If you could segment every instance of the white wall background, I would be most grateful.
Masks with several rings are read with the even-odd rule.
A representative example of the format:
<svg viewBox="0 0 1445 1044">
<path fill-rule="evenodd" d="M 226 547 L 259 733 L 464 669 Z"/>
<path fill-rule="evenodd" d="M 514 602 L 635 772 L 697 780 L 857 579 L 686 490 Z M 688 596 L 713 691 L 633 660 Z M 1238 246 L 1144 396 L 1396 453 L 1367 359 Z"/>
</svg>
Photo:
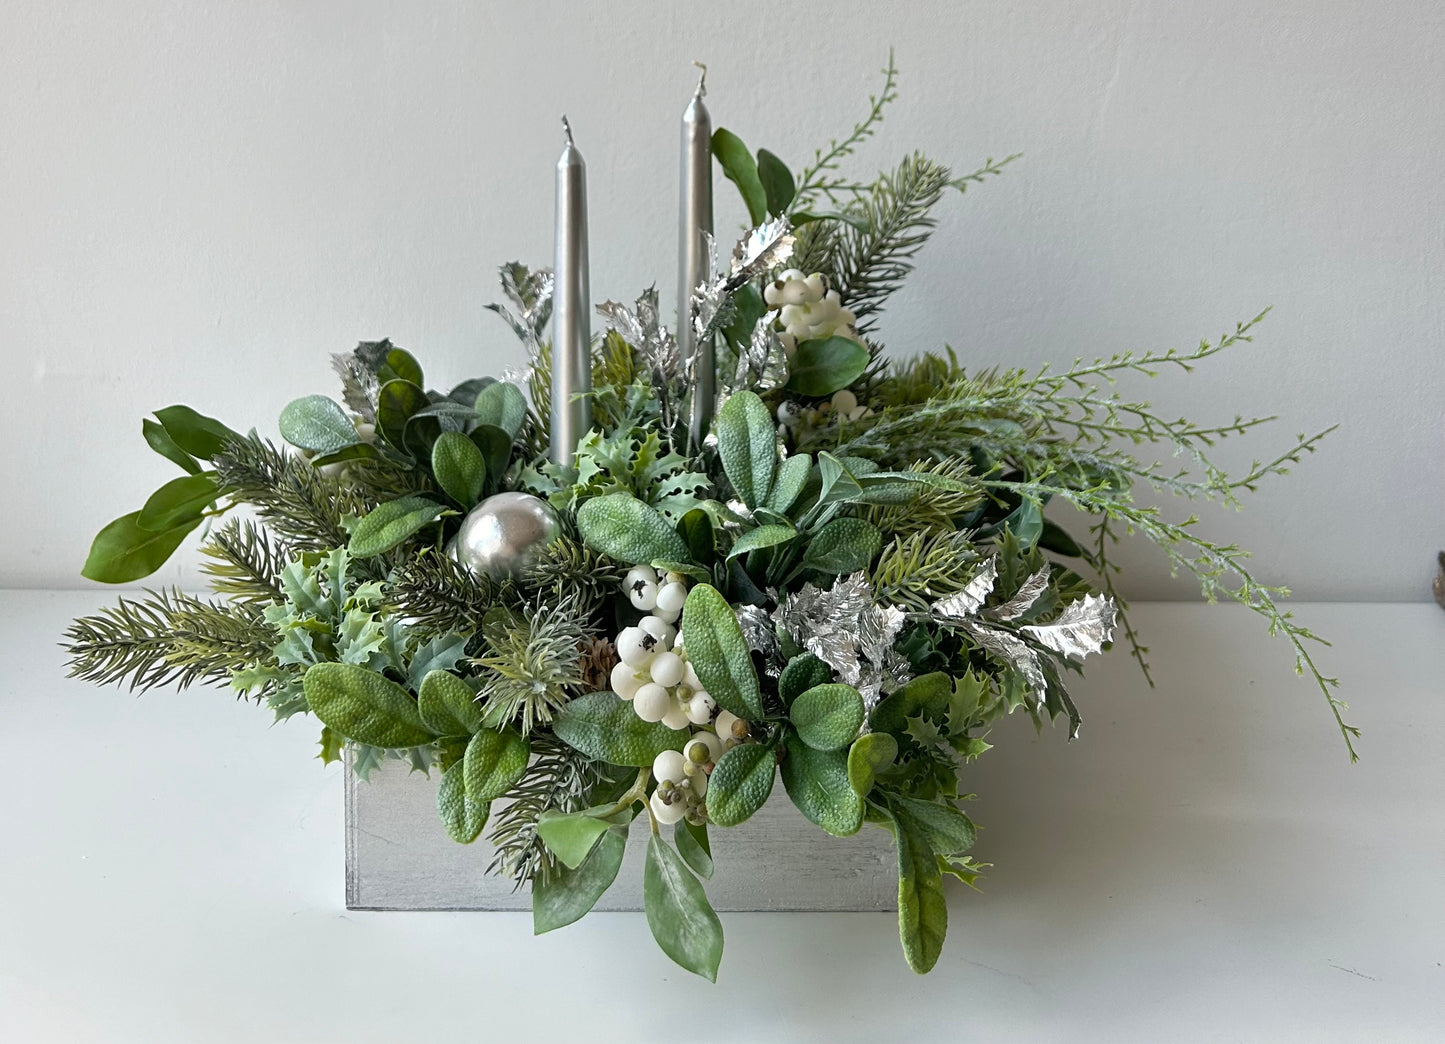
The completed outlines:
<svg viewBox="0 0 1445 1044">
<path fill-rule="evenodd" d="M 1189 345 L 1275 304 L 1257 342 L 1187 379 L 1161 378 L 1146 389 L 1166 409 L 1203 417 L 1278 412 L 1279 428 L 1225 456 L 1247 464 L 1304 431 L 1343 425 L 1303 469 L 1259 494 L 1242 517 L 1204 511 L 1208 528 L 1255 550 L 1260 574 L 1312 599 L 1425 599 L 1436 546 L 1445 543 L 1445 457 L 1440 418 L 1445 385 L 1445 176 L 1445 11 L 1429 0 L 1276 2 L 784 3 L 93 3 L 9 0 L 0 10 L 0 427 L 6 441 L 0 585 L 72 587 L 94 530 L 139 503 L 172 469 L 143 446 L 139 417 L 175 401 L 270 434 L 286 400 L 333 386 L 326 359 L 360 340 L 388 336 L 418 353 L 436 385 L 517 364 L 520 352 L 502 323 L 484 310 L 502 261 L 549 262 L 558 113 L 569 113 L 590 166 L 594 295 L 627 298 L 655 279 L 671 301 L 675 247 L 677 119 L 693 83 L 692 58 L 708 61 L 714 120 L 800 166 L 814 146 L 846 131 L 865 108 L 891 43 L 903 72 L 902 97 L 857 167 L 868 174 L 916 147 L 969 171 L 988 155 L 1027 153 L 1004 177 L 943 207 L 939 232 L 881 328 L 894 352 L 952 344 L 977 365 L 1033 365 L 1121 349 Z M 1189 597 L 1146 550 L 1129 556 L 1135 597 Z M 720 183 L 720 228 L 742 217 L 729 184 Z M 183 552 L 160 579 L 195 580 Z"/>
</svg>

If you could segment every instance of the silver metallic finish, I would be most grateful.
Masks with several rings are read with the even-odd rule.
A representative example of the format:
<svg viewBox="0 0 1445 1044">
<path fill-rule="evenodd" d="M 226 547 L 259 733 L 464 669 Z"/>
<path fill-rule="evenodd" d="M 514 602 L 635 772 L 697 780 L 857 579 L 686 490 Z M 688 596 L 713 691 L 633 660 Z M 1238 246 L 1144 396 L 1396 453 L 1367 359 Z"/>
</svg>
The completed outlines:
<svg viewBox="0 0 1445 1044">
<path fill-rule="evenodd" d="M 677 297 L 678 303 L 677 338 L 682 360 L 691 361 L 692 381 L 692 407 L 689 422 L 689 442 L 694 449 L 699 448 L 711 425 L 716 398 L 714 341 L 711 335 L 699 338 L 692 322 L 692 299 L 695 289 L 709 278 L 709 238 L 713 230 L 711 119 L 704 101 L 706 68 L 699 66 L 703 70 L 696 90 L 683 115 L 681 132 L 679 254 Z"/>
<path fill-rule="evenodd" d="M 991 556 L 980 569 L 978 573 L 962 590 L 935 603 L 931 609 L 935 618 L 945 621 L 965 619 L 977 613 L 992 590 L 997 578 L 997 562 Z"/>
<path fill-rule="evenodd" d="M 557 464 L 572 465 L 578 442 L 591 428 L 590 305 L 586 179 L 585 161 L 575 146 L 566 116 L 562 117 L 567 141 L 557 165 L 553 322 L 550 457 Z"/>
<path fill-rule="evenodd" d="M 1023 626 L 1021 630 L 1047 648 L 1077 662 L 1081 662 L 1089 655 L 1099 653 L 1104 645 L 1112 640 L 1117 612 L 1113 599 L 1099 595 L 1087 595 L 1082 599 L 1071 602 L 1051 623 Z"/>
<path fill-rule="evenodd" d="M 476 572 L 498 580 L 519 575 L 534 559 L 538 551 L 561 536 L 561 525 L 556 511 L 544 500 L 522 492 L 503 492 L 488 498 L 469 512 L 448 549 L 448 554 L 459 563 Z"/>
<path fill-rule="evenodd" d="M 827 592 L 808 582 L 797 593 L 782 596 L 772 619 L 800 645 L 832 667 L 842 682 L 854 686 L 862 695 L 866 709 L 871 711 L 881 697 L 910 679 L 909 663 L 892 648 L 908 617 L 899 607 L 879 605 L 865 573 L 860 572 L 838 579 Z"/>
</svg>

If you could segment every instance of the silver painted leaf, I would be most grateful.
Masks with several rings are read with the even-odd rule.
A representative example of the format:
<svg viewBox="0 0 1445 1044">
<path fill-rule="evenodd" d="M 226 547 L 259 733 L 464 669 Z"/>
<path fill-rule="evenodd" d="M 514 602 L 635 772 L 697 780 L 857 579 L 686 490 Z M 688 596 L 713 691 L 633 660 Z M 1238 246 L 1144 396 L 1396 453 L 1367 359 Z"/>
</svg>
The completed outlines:
<svg viewBox="0 0 1445 1044">
<path fill-rule="evenodd" d="M 1037 652 L 1015 635 L 1007 631 L 977 623 L 969 623 L 963 630 L 985 651 L 1008 664 L 1024 678 L 1036 703 L 1041 705 L 1046 698 L 1047 682 Z"/>
<path fill-rule="evenodd" d="M 748 232 L 735 246 L 725 289 L 731 292 L 763 273 L 781 264 L 792 256 L 795 240 L 791 233 L 791 223 L 785 215 L 766 221 Z"/>
<path fill-rule="evenodd" d="M 988 616 L 1001 621 L 1010 621 L 1018 618 L 1028 611 L 1048 588 L 1051 575 L 1050 566 L 1044 566 L 1025 580 L 1015 595 L 1006 602 L 988 610 Z"/>
<path fill-rule="evenodd" d="M 992 591 L 997 578 L 997 564 L 995 558 L 991 557 L 984 562 L 977 575 L 962 590 L 935 603 L 932 610 L 933 615 L 941 621 L 964 620 L 976 614 Z"/>
<path fill-rule="evenodd" d="M 1077 662 L 1082 662 L 1087 655 L 1099 652 L 1104 644 L 1112 640 L 1116 617 L 1116 607 L 1112 599 L 1101 595 L 1089 595 L 1069 604 L 1053 623 L 1025 626 L 1021 630 L 1047 648 Z"/>
</svg>

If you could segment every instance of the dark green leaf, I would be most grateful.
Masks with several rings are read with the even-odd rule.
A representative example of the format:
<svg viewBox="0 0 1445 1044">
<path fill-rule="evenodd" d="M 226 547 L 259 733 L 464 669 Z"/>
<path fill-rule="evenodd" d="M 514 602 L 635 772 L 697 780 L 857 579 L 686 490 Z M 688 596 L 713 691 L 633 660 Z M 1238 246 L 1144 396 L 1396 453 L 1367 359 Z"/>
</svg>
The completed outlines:
<svg viewBox="0 0 1445 1044">
<path fill-rule="evenodd" d="M 893 736 L 885 732 L 872 732 L 859 737 L 852 745 L 848 752 L 847 771 L 850 787 L 861 797 L 865 797 L 873 790 L 877 775 L 892 765 L 898 753 L 898 745 Z"/>
<path fill-rule="evenodd" d="M 442 432 L 433 444 L 431 462 L 434 476 L 444 492 L 465 509 L 469 509 L 476 504 L 485 485 L 487 470 L 482 454 L 473 441 L 463 434 L 456 432 Z"/>
<path fill-rule="evenodd" d="M 403 448 L 405 444 L 405 431 L 407 422 L 413 414 L 429 405 L 429 401 L 421 386 L 403 379 L 394 379 L 383 384 L 378 392 L 377 411 L 377 428 L 385 439 L 394 447 Z"/>
<path fill-rule="evenodd" d="M 641 720 L 630 705 L 610 691 L 588 693 L 571 701 L 562 708 L 553 724 L 554 733 L 566 743 L 591 758 L 615 765 L 636 768 L 650 766 L 658 754 L 665 750 L 680 750 L 691 734 L 686 730 L 673 730 L 658 722 L 649 723 Z"/>
<path fill-rule="evenodd" d="M 709 778 L 706 800 L 709 820 L 724 828 L 734 826 L 748 819 L 766 802 L 772 790 L 777 762 L 773 747 L 758 743 L 748 743 L 732 747 L 722 755 Z"/>
<path fill-rule="evenodd" d="M 813 653 L 803 653 L 790 660 L 784 669 L 779 680 L 779 694 L 785 705 L 790 707 L 797 697 L 811 688 L 831 682 L 833 678 L 832 668 Z"/>
<path fill-rule="evenodd" d="M 864 705 L 860 693 L 851 686 L 835 683 L 826 683 L 812 687 L 796 698 L 790 709 L 790 719 L 801 741 L 816 750 L 827 751 L 838 750 L 851 744 L 858 735 L 864 716 Z"/>
<path fill-rule="evenodd" d="M 96 581 L 115 584 L 130 582 L 152 574 L 168 559 L 186 535 L 200 523 L 199 517 L 186 520 L 169 529 L 158 532 L 141 528 L 137 523 L 141 513 L 137 511 L 114 520 L 101 530 L 94 539 L 82 571 L 84 577 Z"/>
<path fill-rule="evenodd" d="M 356 443 L 334 452 L 315 456 L 311 460 L 312 465 L 319 468 L 330 464 L 362 459 L 376 459 L 380 457 L 380 453 L 373 445 L 366 443 Z"/>
<path fill-rule="evenodd" d="M 870 714 L 870 726 L 876 732 L 904 733 L 908 726 L 908 718 L 926 713 L 935 717 L 942 716 L 954 691 L 953 680 L 947 673 L 935 672 L 912 679 L 880 701 Z"/>
<path fill-rule="evenodd" d="M 444 771 L 438 786 L 437 797 L 438 814 L 449 836 L 458 843 L 470 844 L 479 836 L 489 817 L 490 801 L 480 801 L 466 792 L 465 762 L 460 760 L 453 763 Z"/>
<path fill-rule="evenodd" d="M 620 827 L 608 831 L 575 870 L 560 866 L 549 874 L 535 878 L 532 885 L 532 902 L 534 933 L 539 935 L 575 922 L 589 912 L 615 880 L 623 860 L 626 846 L 626 831 Z"/>
<path fill-rule="evenodd" d="M 414 357 L 404 349 L 392 346 L 386 353 L 383 364 L 378 369 L 378 375 L 383 383 L 392 379 L 400 379 L 420 387 L 425 385 L 422 368 Z"/>
<path fill-rule="evenodd" d="M 708 902 L 702 886 L 678 854 L 657 835 L 652 835 L 649 840 L 644 877 L 644 905 L 649 926 L 657 943 L 672 960 L 689 971 L 715 982 L 723 948 L 723 933 L 720 921 Z"/>
<path fill-rule="evenodd" d="M 860 231 L 867 232 L 871 226 L 865 214 L 834 211 L 821 211 L 817 212 L 803 211 L 796 211 L 789 216 L 794 227 L 799 227 L 813 222 L 829 220 L 843 222 Z"/>
<path fill-rule="evenodd" d="M 188 523 L 193 524 L 200 521 L 203 513 L 217 498 L 219 491 L 211 471 L 201 474 L 182 476 L 168 482 L 149 497 L 136 520 L 136 525 L 141 529 L 153 532 L 163 532 Z"/>
<path fill-rule="evenodd" d="M 819 752 L 801 742 L 790 742 L 780 767 L 783 783 L 794 804 L 804 816 L 827 832 L 836 836 L 850 836 L 861 828 L 864 802 L 849 785 L 847 773 L 847 754 L 840 750 Z"/>
<path fill-rule="evenodd" d="M 712 522 L 706 511 L 701 508 L 693 508 L 683 516 L 678 526 L 678 530 L 688 550 L 690 560 L 703 565 L 709 565 L 716 557 L 714 532 Z"/>
<path fill-rule="evenodd" d="M 431 670 L 424 676 L 418 694 L 418 711 L 425 725 L 440 736 L 470 736 L 481 727 L 482 713 L 475 694 L 465 681 L 446 670 Z"/>
<path fill-rule="evenodd" d="M 765 194 L 768 211 L 775 216 L 785 214 L 796 193 L 796 186 L 792 175 L 788 168 L 775 154 L 765 149 L 759 149 L 757 153 L 756 171 Z"/>
<path fill-rule="evenodd" d="M 723 334 L 735 348 L 744 348 L 749 345 L 757 322 L 768 310 L 759 291 L 753 283 L 747 283 L 738 289 L 731 297 L 734 310 L 732 318 L 722 329 Z"/>
<path fill-rule="evenodd" d="M 496 427 L 506 432 L 510 441 L 515 439 L 526 418 L 527 404 L 522 392 L 513 384 L 506 382 L 498 382 L 481 389 L 476 398 L 474 407 L 478 422 Z"/>
<path fill-rule="evenodd" d="M 1069 557 L 1079 557 L 1083 555 L 1083 551 L 1081 547 L 1068 532 L 1052 521 L 1045 519 L 1042 524 L 1042 529 L 1037 543 L 1040 548 L 1058 554 Z"/>
<path fill-rule="evenodd" d="M 872 357 L 866 347 L 848 338 L 834 335 L 827 338 L 803 341 L 798 344 L 789 363 L 788 389 L 802 395 L 817 397 L 828 396 L 851 385 L 866 369 Z"/>
<path fill-rule="evenodd" d="M 726 475 L 741 499 L 750 508 L 764 503 L 771 489 L 778 458 L 776 430 L 770 413 L 760 398 L 752 391 L 741 391 L 729 397 L 718 412 L 717 421 L 718 450 Z"/>
<path fill-rule="evenodd" d="M 838 458 L 827 452 L 819 452 L 817 464 L 820 484 L 819 497 L 815 508 L 821 508 L 836 503 L 845 503 L 854 499 L 862 492 L 862 487 L 858 480 Z"/>
<path fill-rule="evenodd" d="M 747 643 L 733 609 L 716 589 L 706 584 L 698 584 L 688 593 L 681 620 L 682 633 L 689 660 L 706 690 L 719 706 L 746 720 L 753 721 L 763 717 L 763 709 L 760 688 Z"/>
<path fill-rule="evenodd" d="M 423 528 L 445 515 L 454 514 L 436 502 L 419 497 L 405 497 L 398 500 L 380 504 L 359 521 L 351 533 L 348 549 L 353 556 L 364 558 L 381 554 L 399 545 Z"/>
<path fill-rule="evenodd" d="M 786 543 L 798 536 L 797 530 L 791 525 L 770 524 L 761 526 L 743 533 L 730 549 L 728 557 L 733 558 L 761 548 L 771 547 Z"/>
<path fill-rule="evenodd" d="M 821 528 L 810 540 L 801 563 L 804 567 L 835 575 L 854 572 L 868 567 L 881 548 L 881 533 L 875 526 L 861 519 L 847 517 L 834 519 Z"/>
<path fill-rule="evenodd" d="M 487 477 L 486 486 L 487 492 L 495 492 L 499 487 L 505 475 L 510 461 L 513 442 L 512 438 L 501 428 L 488 424 L 480 424 L 468 435 L 481 452 L 486 465 Z"/>
<path fill-rule="evenodd" d="M 188 453 L 175 443 L 162 425 L 146 418 L 143 422 L 143 436 L 150 447 L 157 453 L 176 464 L 189 473 L 196 474 L 202 470 L 200 464 Z"/>
<path fill-rule="evenodd" d="M 358 435 L 353 423 L 339 404 L 324 395 L 312 395 L 290 401 L 281 413 L 278 424 L 281 436 L 293 446 L 318 453 L 332 453 L 359 442 Z"/>
<path fill-rule="evenodd" d="M 173 442 L 188 454 L 201 459 L 210 460 L 219 454 L 228 442 L 242 439 L 239 434 L 213 418 L 203 415 L 184 405 L 174 405 L 154 412 L 156 416 Z"/>
<path fill-rule="evenodd" d="M 468 744 L 464 759 L 464 766 L 467 794 L 475 801 L 488 802 L 505 794 L 525 773 L 530 754 L 529 744 L 525 738 L 511 729 L 492 730 L 483 728 L 477 731 Z"/>
<path fill-rule="evenodd" d="M 402 749 L 430 743 L 434 736 L 422 721 L 415 702 L 407 691 L 380 674 L 356 665 L 330 662 L 311 665 L 304 676 L 303 687 L 309 708 L 325 725 L 353 741 L 387 749 Z"/>
<path fill-rule="evenodd" d="M 591 498 L 577 512 L 578 528 L 586 545 L 619 561 L 631 565 L 659 560 L 684 561 L 689 560 L 688 549 L 676 531 L 658 511 L 625 492 Z"/>
<path fill-rule="evenodd" d="M 756 162 L 746 146 L 734 133 L 719 127 L 712 136 L 712 152 L 722 166 L 725 176 L 736 185 L 748 210 L 751 223 L 755 226 L 763 223 L 768 215 L 767 195 L 760 179 Z"/>
<path fill-rule="evenodd" d="M 793 507 L 806 485 L 812 470 L 812 460 L 808 454 L 797 454 L 779 462 L 773 486 L 767 498 L 766 507 L 784 515 Z"/>
<path fill-rule="evenodd" d="M 714 870 L 706 824 L 694 824 L 686 820 L 680 820 L 674 827 L 674 841 L 679 853 L 690 868 L 705 880 L 710 879 Z"/>
</svg>

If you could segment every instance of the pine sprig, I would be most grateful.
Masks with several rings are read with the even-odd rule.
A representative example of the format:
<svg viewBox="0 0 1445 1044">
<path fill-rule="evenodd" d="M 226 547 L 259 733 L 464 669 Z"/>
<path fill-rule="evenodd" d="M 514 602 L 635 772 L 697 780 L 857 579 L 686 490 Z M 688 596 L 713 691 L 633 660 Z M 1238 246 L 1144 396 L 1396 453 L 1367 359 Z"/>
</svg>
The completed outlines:
<svg viewBox="0 0 1445 1044">
<path fill-rule="evenodd" d="M 147 591 L 143 599 L 122 598 L 99 613 L 74 620 L 64 634 L 69 660 L 69 676 L 101 684 L 129 682 L 129 689 L 144 691 L 173 683 L 182 689 L 198 682 L 227 683 L 233 672 L 273 660 L 274 633 L 263 619 L 261 607 L 245 602 L 227 604 L 200 599 L 177 590 Z"/>
<path fill-rule="evenodd" d="M 269 535 L 265 529 L 252 520 L 234 517 L 212 532 L 199 549 L 208 560 L 202 564 L 202 571 L 213 578 L 212 590 L 237 602 L 267 603 L 283 601 L 280 574 L 293 556 L 286 546 Z"/>
<path fill-rule="evenodd" d="M 531 739 L 533 759 L 526 775 L 495 805 L 489 837 L 495 851 L 486 873 L 510 876 L 518 888 L 539 877 L 545 879 L 555 868 L 554 858 L 536 834 L 537 821 L 545 811 L 574 812 L 588 806 L 588 795 L 603 777 L 598 765 L 549 733 L 537 733 Z"/>
<path fill-rule="evenodd" d="M 300 457 L 286 452 L 254 434 L 243 439 L 231 441 L 214 462 L 222 490 L 254 507 L 258 516 L 295 551 L 325 552 L 347 544 L 350 537 L 343 520 L 364 516 L 379 501 L 357 485 L 329 476 Z"/>
<path fill-rule="evenodd" d="M 419 634 L 434 638 L 452 632 L 470 635 L 481 633 L 486 615 L 496 605 L 516 601 L 515 591 L 510 584 L 499 584 L 476 574 L 434 549 L 428 549 L 402 563 L 392 577 L 388 597 L 391 608 Z"/>
<path fill-rule="evenodd" d="M 578 694 L 585 681 L 584 651 L 595 632 L 587 617 L 580 612 L 575 601 L 571 599 L 556 602 L 540 601 L 524 606 L 506 618 L 488 620 L 485 630 L 487 650 L 473 662 L 482 670 L 483 683 L 481 692 L 486 723 L 495 727 L 515 723 L 524 735 L 549 722 L 572 697 Z"/>
</svg>

